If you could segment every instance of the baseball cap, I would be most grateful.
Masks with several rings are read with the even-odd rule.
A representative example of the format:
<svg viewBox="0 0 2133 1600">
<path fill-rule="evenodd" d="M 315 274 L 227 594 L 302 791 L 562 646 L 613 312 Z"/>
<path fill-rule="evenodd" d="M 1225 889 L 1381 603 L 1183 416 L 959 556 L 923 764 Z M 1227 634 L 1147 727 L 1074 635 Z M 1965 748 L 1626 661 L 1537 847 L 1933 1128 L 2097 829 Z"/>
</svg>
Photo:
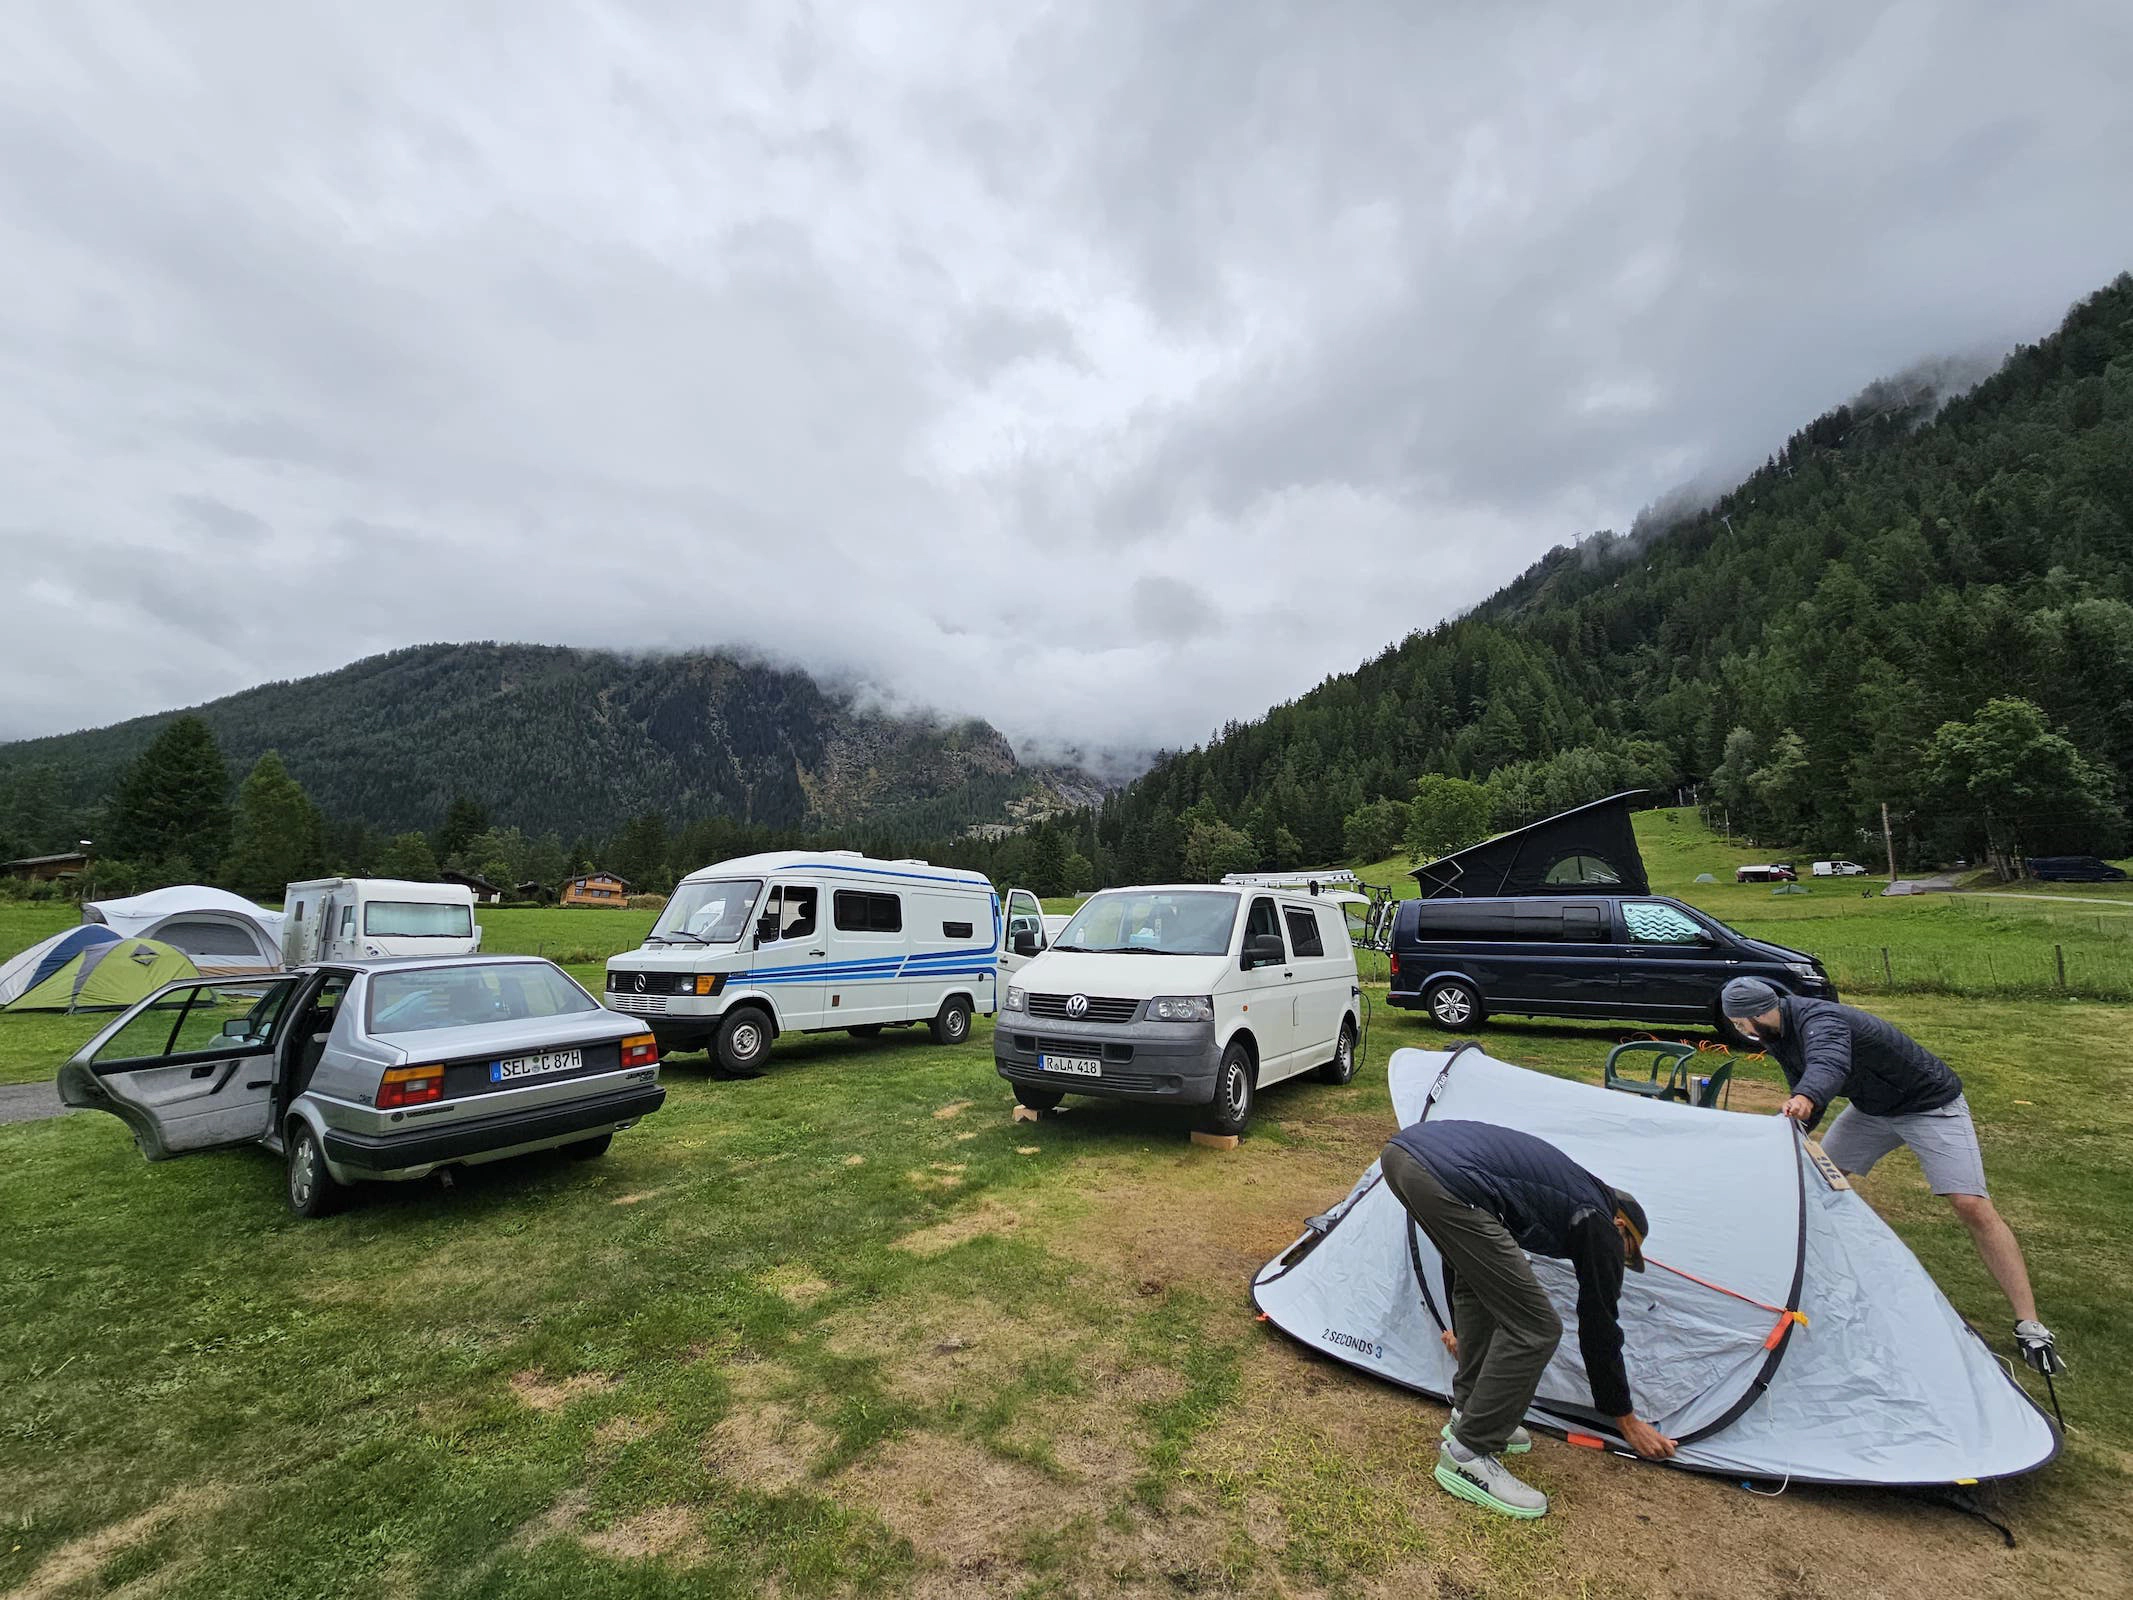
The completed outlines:
<svg viewBox="0 0 2133 1600">
<path fill-rule="evenodd" d="M 1619 1188 L 1612 1188 L 1617 1213 L 1629 1224 L 1629 1235 L 1625 1243 L 1625 1263 L 1629 1270 L 1640 1272 L 1645 1270 L 1642 1245 L 1648 1231 L 1648 1221 L 1645 1211 L 1633 1195 Z"/>
</svg>

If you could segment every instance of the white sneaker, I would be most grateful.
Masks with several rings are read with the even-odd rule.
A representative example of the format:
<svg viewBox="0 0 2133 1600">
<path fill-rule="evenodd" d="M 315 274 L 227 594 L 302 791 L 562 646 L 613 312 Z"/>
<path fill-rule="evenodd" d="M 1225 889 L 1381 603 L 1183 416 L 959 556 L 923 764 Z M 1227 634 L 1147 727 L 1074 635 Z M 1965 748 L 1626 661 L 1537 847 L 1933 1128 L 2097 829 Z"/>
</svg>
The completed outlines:
<svg viewBox="0 0 2133 1600">
<path fill-rule="evenodd" d="M 1517 1426 L 1500 1454 L 1511 1455 L 1531 1452 L 1533 1441 L 1528 1430 L 1522 1426 Z M 1440 1438 L 1447 1442 L 1453 1440 L 1461 1414 L 1458 1408 L 1452 1408 L 1450 1420 L 1441 1431 Z"/>
<path fill-rule="evenodd" d="M 1464 1460 L 1455 1452 L 1463 1447 L 1442 1443 L 1433 1476 L 1442 1488 L 1457 1497 L 1512 1518 L 1531 1519 L 1543 1516 L 1549 1510 L 1547 1497 L 1512 1474 L 1495 1456 L 1477 1456 Z"/>
</svg>

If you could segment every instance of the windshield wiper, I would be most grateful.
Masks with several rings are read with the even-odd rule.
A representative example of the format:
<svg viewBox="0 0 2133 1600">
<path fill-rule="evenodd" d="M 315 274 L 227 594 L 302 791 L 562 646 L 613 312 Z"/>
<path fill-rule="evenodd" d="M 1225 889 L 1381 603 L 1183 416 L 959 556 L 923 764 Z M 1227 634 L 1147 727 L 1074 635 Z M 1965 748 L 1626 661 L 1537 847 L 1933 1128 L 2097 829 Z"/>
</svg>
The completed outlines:
<svg viewBox="0 0 2133 1600">
<path fill-rule="evenodd" d="M 701 945 L 708 945 L 712 942 L 685 930 L 678 929 L 670 931 Z M 672 938 L 668 936 L 659 936 L 663 942 L 673 942 Z"/>
</svg>

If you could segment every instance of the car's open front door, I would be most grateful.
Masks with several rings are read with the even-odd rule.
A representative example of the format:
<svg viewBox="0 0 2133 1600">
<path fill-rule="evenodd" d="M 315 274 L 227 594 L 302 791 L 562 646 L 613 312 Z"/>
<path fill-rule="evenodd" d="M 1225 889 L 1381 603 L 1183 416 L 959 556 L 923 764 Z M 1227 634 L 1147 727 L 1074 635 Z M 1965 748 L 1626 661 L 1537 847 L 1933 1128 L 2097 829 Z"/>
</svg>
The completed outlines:
<svg viewBox="0 0 2133 1600">
<path fill-rule="evenodd" d="M 1010 889 L 1005 899 L 1005 932 L 1000 964 L 1003 973 L 1012 975 L 1049 945 L 1041 904 L 1033 892 L 1023 889 Z"/>
<path fill-rule="evenodd" d="M 58 1074 L 59 1095 L 67 1105 L 111 1111 L 129 1126 L 143 1154 L 152 1160 L 256 1140 L 268 1130 L 272 1114 L 276 1049 L 283 1021 L 300 976 L 175 983 L 136 1005 L 91 1040 Z"/>
</svg>

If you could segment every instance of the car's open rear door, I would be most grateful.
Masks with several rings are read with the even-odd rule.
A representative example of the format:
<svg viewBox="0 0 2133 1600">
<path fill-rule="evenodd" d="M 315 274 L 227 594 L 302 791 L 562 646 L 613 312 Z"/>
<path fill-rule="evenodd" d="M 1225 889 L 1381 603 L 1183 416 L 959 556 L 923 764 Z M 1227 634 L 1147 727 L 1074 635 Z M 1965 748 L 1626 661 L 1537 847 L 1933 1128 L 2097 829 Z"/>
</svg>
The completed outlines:
<svg viewBox="0 0 2133 1600">
<path fill-rule="evenodd" d="M 272 1118 L 276 1045 L 299 975 L 171 984 L 132 1007 L 89 1042 L 58 1074 L 59 1094 L 68 1105 L 109 1111 L 126 1123 L 149 1160 L 258 1140 L 266 1132 Z"/>
</svg>

